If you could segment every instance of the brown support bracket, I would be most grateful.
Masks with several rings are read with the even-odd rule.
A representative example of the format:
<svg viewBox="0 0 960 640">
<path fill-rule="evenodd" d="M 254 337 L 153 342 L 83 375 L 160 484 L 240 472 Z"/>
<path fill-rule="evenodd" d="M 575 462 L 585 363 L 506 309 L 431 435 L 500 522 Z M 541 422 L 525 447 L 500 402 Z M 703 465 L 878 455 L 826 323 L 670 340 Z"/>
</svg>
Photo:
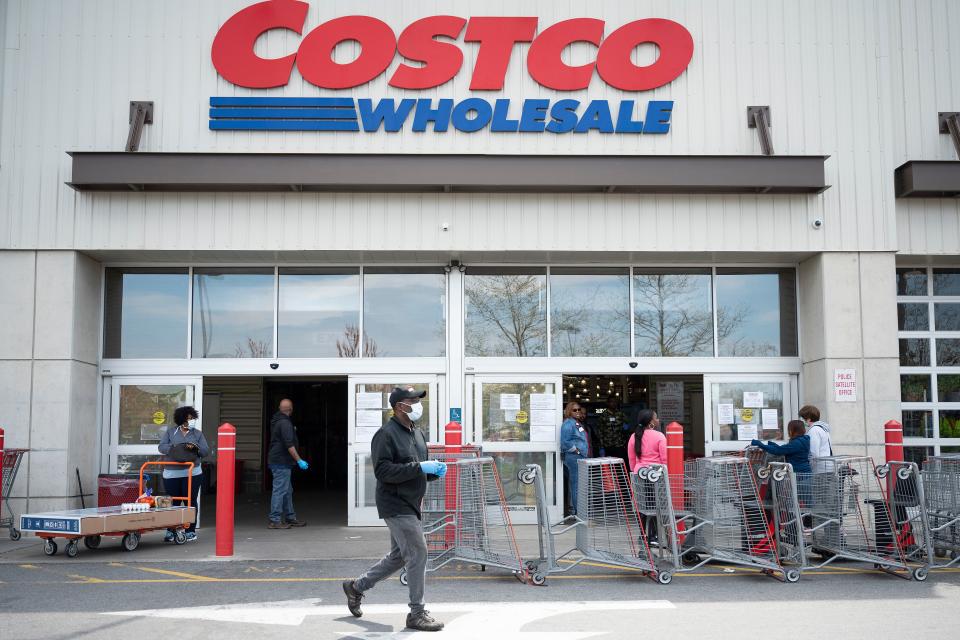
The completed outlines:
<svg viewBox="0 0 960 640">
<path fill-rule="evenodd" d="M 130 128 L 125 149 L 128 152 L 134 152 L 138 151 L 144 125 L 153 123 L 154 105 L 153 101 L 130 101 L 129 120 Z"/>
<path fill-rule="evenodd" d="M 938 115 L 939 133 L 944 134 L 949 134 L 952 139 L 954 147 L 959 159 L 960 159 L 960 112 L 940 112 Z"/>
<path fill-rule="evenodd" d="M 771 119 L 770 106 L 747 106 L 748 124 L 748 128 L 757 129 L 763 155 L 773 156 L 774 152 L 772 140 L 770 133 Z"/>
</svg>

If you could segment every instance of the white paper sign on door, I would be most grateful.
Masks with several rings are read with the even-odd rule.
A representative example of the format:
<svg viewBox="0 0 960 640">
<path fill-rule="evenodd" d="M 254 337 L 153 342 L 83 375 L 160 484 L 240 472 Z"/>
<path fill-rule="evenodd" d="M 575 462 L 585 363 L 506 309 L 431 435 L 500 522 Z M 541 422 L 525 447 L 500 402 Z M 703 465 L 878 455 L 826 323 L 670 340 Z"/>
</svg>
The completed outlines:
<svg viewBox="0 0 960 640">
<path fill-rule="evenodd" d="M 379 429 L 379 427 L 357 427 L 355 430 L 355 441 L 358 443 L 368 443 L 372 441 L 373 437 Z"/>
<path fill-rule="evenodd" d="M 731 403 L 720 403 L 718 406 L 718 424 L 724 425 L 734 424 L 734 405 Z"/>
<path fill-rule="evenodd" d="M 738 424 L 738 440 L 743 441 L 749 441 L 757 438 L 758 434 L 758 429 L 756 424 L 749 425 L 747 424 Z"/>
<path fill-rule="evenodd" d="M 553 427 L 556 423 L 556 410 L 552 408 L 548 410 L 531 410 L 530 421 L 531 419 L 531 425 L 542 426 L 548 426 Z"/>
<path fill-rule="evenodd" d="M 761 409 L 762 425 L 765 430 L 774 429 L 778 428 L 778 413 L 777 409 Z"/>
<path fill-rule="evenodd" d="M 743 392 L 743 408 L 763 408 L 763 392 Z"/>
<path fill-rule="evenodd" d="M 382 426 L 384 421 L 383 414 L 380 410 L 372 410 L 366 409 L 356 411 L 356 427 L 378 427 Z"/>
<path fill-rule="evenodd" d="M 500 408 L 504 410 L 521 411 L 521 398 L 520 394 L 500 394 Z"/>
<path fill-rule="evenodd" d="M 555 442 L 557 438 L 555 425 L 535 424 L 531 424 L 530 429 L 530 440 L 533 442 Z"/>
<path fill-rule="evenodd" d="M 379 392 L 358 392 L 356 395 L 356 409 L 383 409 L 383 394 Z"/>
<path fill-rule="evenodd" d="M 530 408 L 531 412 L 539 410 L 554 410 L 556 407 L 556 394 L 538 393 L 530 394 Z"/>
</svg>

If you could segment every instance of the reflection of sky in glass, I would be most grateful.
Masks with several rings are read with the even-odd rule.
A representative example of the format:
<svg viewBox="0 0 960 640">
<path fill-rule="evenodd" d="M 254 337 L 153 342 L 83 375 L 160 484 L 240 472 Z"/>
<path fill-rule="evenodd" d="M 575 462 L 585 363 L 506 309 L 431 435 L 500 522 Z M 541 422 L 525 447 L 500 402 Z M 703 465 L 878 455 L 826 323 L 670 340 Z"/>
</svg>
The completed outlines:
<svg viewBox="0 0 960 640">
<path fill-rule="evenodd" d="M 465 353 L 469 356 L 546 356 L 546 276 L 531 274 L 509 275 L 469 275 L 465 276 L 465 328 L 466 336 Z"/>
<path fill-rule="evenodd" d="M 710 284 L 711 274 L 640 274 L 634 276 L 635 341 L 636 355 L 648 357 L 667 356 L 713 356 L 713 322 Z"/>
<path fill-rule="evenodd" d="M 123 274 L 122 283 L 121 358 L 186 358 L 187 328 L 186 323 L 188 303 L 188 274 Z"/>
<path fill-rule="evenodd" d="M 366 274 L 364 276 L 364 332 L 367 338 L 375 344 L 375 353 L 365 352 L 366 356 L 387 356 L 391 357 L 408 356 L 435 357 L 445 355 L 445 274 Z"/>
<path fill-rule="evenodd" d="M 273 336 L 274 278 L 272 274 L 229 274 L 215 275 L 195 274 L 193 321 L 193 357 L 223 358 L 240 357 L 273 357 Z"/>
<path fill-rule="evenodd" d="M 355 345 L 355 337 L 348 340 L 345 332 L 348 327 L 358 327 L 360 310 L 359 291 L 359 274 L 280 274 L 279 279 L 279 314 L 278 347 L 280 357 L 334 357 L 338 355 L 337 344 L 338 340 L 344 344 Z"/>
<path fill-rule="evenodd" d="M 556 356 L 610 356 L 629 355 L 629 294 L 627 277 L 614 275 L 562 275 L 550 275 L 551 325 L 551 355 Z"/>
<path fill-rule="evenodd" d="M 719 324 L 727 323 L 728 333 L 719 330 L 719 356 L 776 356 L 780 354 L 779 276 L 775 274 L 718 274 L 716 280 L 718 309 L 720 314 Z"/>
</svg>

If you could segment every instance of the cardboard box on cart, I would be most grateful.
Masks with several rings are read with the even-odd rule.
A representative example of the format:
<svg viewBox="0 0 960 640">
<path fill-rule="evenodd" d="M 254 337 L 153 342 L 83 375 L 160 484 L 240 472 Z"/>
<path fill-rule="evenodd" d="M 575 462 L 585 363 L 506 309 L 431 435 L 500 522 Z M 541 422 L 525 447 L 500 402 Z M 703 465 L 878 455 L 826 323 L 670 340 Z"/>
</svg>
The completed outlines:
<svg viewBox="0 0 960 640">
<path fill-rule="evenodd" d="M 120 507 L 106 507 L 70 511 L 34 514 L 25 514 L 21 516 L 21 527 L 22 531 L 69 536 L 91 536 L 109 533 L 179 527 L 187 525 L 196 520 L 196 507 L 177 507 L 139 512 L 123 512 Z"/>
</svg>

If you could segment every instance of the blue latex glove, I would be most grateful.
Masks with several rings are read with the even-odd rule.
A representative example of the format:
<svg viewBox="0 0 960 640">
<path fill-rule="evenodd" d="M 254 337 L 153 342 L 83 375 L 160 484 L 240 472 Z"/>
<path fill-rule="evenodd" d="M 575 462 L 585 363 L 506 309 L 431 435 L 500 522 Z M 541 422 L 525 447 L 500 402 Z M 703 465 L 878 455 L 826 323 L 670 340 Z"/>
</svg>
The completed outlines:
<svg viewBox="0 0 960 640">
<path fill-rule="evenodd" d="M 752 439 L 750 444 L 754 447 L 758 447 L 762 446 L 763 443 L 759 440 L 755 439 Z"/>
<path fill-rule="evenodd" d="M 438 461 L 424 461 L 419 463 L 423 472 L 430 475 L 435 475 L 439 477 L 443 477 L 447 470 L 447 465 Z"/>
<path fill-rule="evenodd" d="M 308 470 L 309 466 L 309 464 L 305 461 L 306 460 L 300 459 L 297 463 L 300 469 L 304 471 Z"/>
</svg>

